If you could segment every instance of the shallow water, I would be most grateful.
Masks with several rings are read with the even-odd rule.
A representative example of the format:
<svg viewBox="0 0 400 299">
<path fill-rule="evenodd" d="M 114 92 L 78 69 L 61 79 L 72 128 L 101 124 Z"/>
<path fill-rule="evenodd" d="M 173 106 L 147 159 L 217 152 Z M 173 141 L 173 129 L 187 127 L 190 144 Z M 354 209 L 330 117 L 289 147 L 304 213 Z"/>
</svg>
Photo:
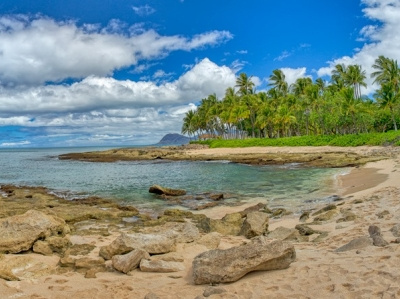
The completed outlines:
<svg viewBox="0 0 400 299">
<path fill-rule="evenodd" d="M 96 163 L 66 160 L 60 160 L 56 157 L 61 153 L 102 150 L 107 148 L 54 148 L 50 149 L 0 149 L 0 184 L 9 184 L 33 186 L 44 186 L 51 189 L 58 194 L 70 198 L 80 196 L 94 195 L 109 198 L 147 210 L 157 211 L 165 208 L 166 203 L 148 192 L 148 188 L 154 184 L 187 190 L 189 194 L 197 194 L 205 192 L 211 192 L 228 194 L 227 204 L 234 204 L 244 201 L 265 202 L 271 207 L 284 207 L 295 211 L 299 211 L 319 201 L 327 201 L 336 191 L 334 177 L 346 170 L 340 169 L 333 169 L 303 168 L 297 164 L 293 164 L 281 166 L 253 166 L 230 163 L 225 161 L 217 162 L 191 162 L 187 161 L 175 162 L 157 161 L 104 163 Z"/>
</svg>

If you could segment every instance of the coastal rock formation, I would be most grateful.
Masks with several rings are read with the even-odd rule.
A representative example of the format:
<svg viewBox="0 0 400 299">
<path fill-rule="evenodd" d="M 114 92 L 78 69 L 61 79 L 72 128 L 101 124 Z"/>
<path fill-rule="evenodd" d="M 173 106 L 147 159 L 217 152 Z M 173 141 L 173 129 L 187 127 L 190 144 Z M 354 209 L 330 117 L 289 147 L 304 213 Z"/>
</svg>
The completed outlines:
<svg viewBox="0 0 400 299">
<path fill-rule="evenodd" d="M 356 249 L 362 249 L 369 246 L 373 245 L 373 242 L 371 238 L 367 236 L 363 236 L 355 239 L 344 245 L 335 250 L 337 252 L 343 252 Z"/>
<path fill-rule="evenodd" d="M 195 284 L 202 284 L 232 282 L 236 281 L 248 273 L 253 271 L 285 269 L 295 260 L 296 254 L 293 245 L 282 241 L 270 241 L 266 238 L 261 236 L 254 239 L 247 244 L 224 250 L 217 249 L 208 251 L 196 256 L 193 262 L 193 278 Z"/>
<path fill-rule="evenodd" d="M 135 234 L 129 234 L 123 233 L 110 244 L 106 246 L 101 247 L 100 252 L 100 256 L 108 260 L 112 258 L 114 255 L 118 255 L 122 254 L 127 253 L 135 249 L 142 249 L 151 254 L 160 254 L 175 251 L 176 243 L 174 239 L 169 238 L 164 235 L 150 234 L 143 234 L 139 233 Z"/>
<path fill-rule="evenodd" d="M 200 238 L 200 233 L 198 228 L 193 224 L 189 222 L 178 223 L 176 222 L 168 222 L 163 225 L 154 227 L 149 227 L 145 228 L 140 232 L 148 234 L 155 234 L 162 235 L 168 238 L 176 241 L 176 243 L 188 243 L 193 242 Z"/>
<path fill-rule="evenodd" d="M 241 228 L 240 235 L 242 235 L 250 239 L 251 238 L 261 235 L 267 232 L 268 228 L 268 223 L 269 219 L 267 214 L 262 212 L 250 212 L 252 213 L 248 213 L 246 218 Z"/>
<path fill-rule="evenodd" d="M 181 189 L 174 189 L 163 187 L 158 185 L 154 185 L 149 188 L 149 193 L 154 193 L 159 195 L 174 196 L 181 196 L 186 194 L 186 191 Z"/>
<path fill-rule="evenodd" d="M 383 239 L 383 237 L 381 233 L 381 229 L 378 227 L 374 225 L 370 225 L 368 230 L 369 234 L 372 239 L 373 243 L 374 246 L 383 247 L 387 246 L 389 243 Z"/>
<path fill-rule="evenodd" d="M 0 219 L 0 253 L 18 253 L 24 251 L 30 250 L 36 241 L 40 239 L 45 239 L 54 236 L 63 236 L 69 232 L 69 228 L 65 223 L 65 221 L 57 217 L 51 216 L 39 211 L 34 210 L 30 210 L 23 214 Z"/>
<path fill-rule="evenodd" d="M 149 259 L 150 255 L 144 250 L 140 249 L 136 249 L 124 255 L 116 255 L 112 257 L 112 264 L 115 269 L 123 273 L 127 273 L 132 270 L 138 267 L 142 259 Z"/>
</svg>

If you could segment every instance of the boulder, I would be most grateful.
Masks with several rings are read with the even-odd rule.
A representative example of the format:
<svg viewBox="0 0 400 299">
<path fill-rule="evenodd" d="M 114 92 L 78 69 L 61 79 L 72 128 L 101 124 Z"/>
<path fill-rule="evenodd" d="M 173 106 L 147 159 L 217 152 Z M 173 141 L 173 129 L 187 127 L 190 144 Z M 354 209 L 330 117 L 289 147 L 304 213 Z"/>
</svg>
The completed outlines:
<svg viewBox="0 0 400 299">
<path fill-rule="evenodd" d="M 400 237 L 400 224 L 397 224 L 390 229 L 390 230 L 392 233 L 394 237 Z"/>
<path fill-rule="evenodd" d="M 337 252 L 343 252 L 356 249 L 362 249 L 369 246 L 373 245 L 373 243 L 372 239 L 367 236 L 364 236 L 353 240 L 346 244 L 335 250 Z"/>
<path fill-rule="evenodd" d="M 168 238 L 174 239 L 178 243 L 190 243 L 195 241 L 200 238 L 200 234 L 199 230 L 193 223 L 189 222 L 177 223 L 179 222 L 168 222 L 161 226 L 149 227 L 143 229 L 141 233 L 146 233 L 162 235 L 166 236 Z"/>
<path fill-rule="evenodd" d="M 268 224 L 269 218 L 267 214 L 262 212 L 251 212 L 249 213 L 248 213 L 246 218 L 242 226 L 240 231 L 240 235 L 242 235 L 249 239 L 263 234 L 267 232 L 268 228 Z"/>
<path fill-rule="evenodd" d="M 258 204 L 249 207 L 240 212 L 240 215 L 241 213 L 242 217 L 245 217 L 248 213 L 253 212 L 257 212 L 263 209 L 265 209 L 266 205 L 267 204 L 262 203 L 258 203 Z"/>
<path fill-rule="evenodd" d="M 288 268 L 291 263 L 295 260 L 296 254 L 293 245 L 279 240 L 271 241 L 264 236 L 260 236 L 255 238 L 250 242 L 244 245 L 223 250 L 212 250 L 199 254 L 193 261 L 193 278 L 195 284 L 209 284 L 231 282 L 236 281 L 248 273 L 253 271 L 268 270 L 275 270 Z"/>
<path fill-rule="evenodd" d="M 295 226 L 295 229 L 299 231 L 300 234 L 304 236 L 308 236 L 319 232 L 316 231 L 308 226 L 304 224 L 299 224 Z"/>
<path fill-rule="evenodd" d="M 118 255 L 122 254 L 127 253 L 135 249 L 142 249 L 151 254 L 160 254 L 175 251 L 176 247 L 176 243 L 175 239 L 168 237 L 164 235 L 152 234 L 143 234 L 139 233 L 135 234 L 129 234 L 123 233 L 110 244 L 106 246 L 101 247 L 100 252 L 100 256 L 108 260 L 112 258 L 114 255 Z"/>
<path fill-rule="evenodd" d="M 154 255 L 149 258 L 145 258 L 154 261 L 160 260 L 168 262 L 184 262 L 184 259 L 182 255 L 177 253 L 178 252 L 171 252 L 169 253 L 157 255 Z"/>
<path fill-rule="evenodd" d="M 30 250 L 35 242 L 39 239 L 45 239 L 52 236 L 57 236 L 64 235 L 69 232 L 69 228 L 62 219 L 57 217 L 48 215 L 42 212 L 34 210 L 30 210 L 23 214 L 0 219 L 0 253 L 18 253 L 24 251 Z"/>
<path fill-rule="evenodd" d="M 153 193 L 161 195 L 174 196 L 181 196 L 186 194 L 186 191 L 181 189 L 172 189 L 164 187 L 158 185 L 154 185 L 149 188 L 149 193 Z"/>
<path fill-rule="evenodd" d="M 198 240 L 197 241 L 198 244 L 206 246 L 209 249 L 217 249 L 220 243 L 221 239 L 221 234 L 220 234 L 216 232 L 212 232 L 203 236 Z"/>
<path fill-rule="evenodd" d="M 299 234 L 298 230 L 292 228 L 292 229 L 284 227 L 278 227 L 273 231 L 268 233 L 267 237 L 270 239 L 275 239 L 284 241 L 287 240 L 296 240 L 299 238 Z"/>
<path fill-rule="evenodd" d="M 142 259 L 140 263 L 140 270 L 144 272 L 155 272 L 162 273 L 177 272 L 185 270 L 183 263 L 179 262 L 175 262 L 169 261 L 169 262 L 161 260 L 150 260 Z"/>
<path fill-rule="evenodd" d="M 242 225 L 244 221 L 241 214 L 239 213 L 234 213 L 230 214 L 226 214 L 222 219 L 210 219 L 210 224 L 209 222 L 211 232 L 217 232 L 223 235 L 239 235 Z"/>
<path fill-rule="evenodd" d="M 112 264 L 115 269 L 123 273 L 127 273 L 134 269 L 138 267 L 142 259 L 149 259 L 150 255 L 145 251 L 141 249 L 136 249 L 124 255 L 114 255 L 112 258 Z"/>
<path fill-rule="evenodd" d="M 371 239 L 372 237 L 373 244 L 374 246 L 383 247 L 388 245 L 389 243 L 383 239 L 380 228 L 374 225 L 370 225 L 368 231 L 369 232 Z"/>
</svg>

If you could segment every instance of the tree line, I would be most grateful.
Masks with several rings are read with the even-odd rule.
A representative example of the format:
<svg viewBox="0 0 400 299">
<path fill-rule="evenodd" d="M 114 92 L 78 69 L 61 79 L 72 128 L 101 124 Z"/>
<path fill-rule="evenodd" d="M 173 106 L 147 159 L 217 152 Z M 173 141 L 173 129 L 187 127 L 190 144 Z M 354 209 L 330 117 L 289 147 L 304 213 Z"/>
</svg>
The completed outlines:
<svg viewBox="0 0 400 299">
<path fill-rule="evenodd" d="M 220 100 L 214 93 L 202 99 L 196 110 L 191 110 L 186 113 L 183 120 L 182 133 L 191 136 L 205 136 L 213 138 L 233 139 L 250 137 L 273 138 L 308 135 L 352 134 L 357 133 L 382 132 L 390 130 L 397 130 L 397 125 L 400 121 L 400 71 L 397 61 L 380 55 L 373 65 L 374 71 L 371 75 L 378 87 L 372 98 L 361 95 L 361 87 L 366 87 L 366 73 L 360 65 L 349 65 L 339 64 L 335 66 L 328 83 L 319 78 L 314 81 L 308 77 L 300 78 L 290 85 L 286 82 L 285 74 L 279 69 L 274 70 L 269 77 L 269 91 L 257 92 L 252 77 L 242 72 L 237 78 L 235 86 L 227 88 L 224 97 Z"/>
</svg>

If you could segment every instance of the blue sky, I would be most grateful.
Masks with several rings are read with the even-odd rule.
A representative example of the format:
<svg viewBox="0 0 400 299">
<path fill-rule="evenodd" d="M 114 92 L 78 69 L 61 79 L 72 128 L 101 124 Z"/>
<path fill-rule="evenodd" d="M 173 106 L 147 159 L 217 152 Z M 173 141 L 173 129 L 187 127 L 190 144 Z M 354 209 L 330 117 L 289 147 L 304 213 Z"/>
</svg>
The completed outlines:
<svg viewBox="0 0 400 299">
<path fill-rule="evenodd" d="M 360 64 L 369 75 L 374 59 L 381 55 L 400 60 L 400 0 L 291 0 L 283 1 L 251 0 L 247 1 L 225 0 L 153 0 L 149 1 L 129 0 L 71 0 L 67 1 L 55 0 L 3 0 L 0 4 L 0 148 L 17 147 L 112 145 L 116 146 L 155 143 L 167 133 L 180 133 L 183 115 L 190 109 L 195 109 L 195 103 L 215 92 L 221 99 L 227 87 L 234 86 L 236 76 L 243 71 L 252 77 L 259 90 L 266 90 L 269 76 L 274 69 L 282 69 L 289 83 L 307 75 L 314 79 L 321 77 L 328 80 L 333 66 L 338 63 Z M 375 88 L 369 79 L 369 87 L 362 92 L 369 95 Z"/>
</svg>

